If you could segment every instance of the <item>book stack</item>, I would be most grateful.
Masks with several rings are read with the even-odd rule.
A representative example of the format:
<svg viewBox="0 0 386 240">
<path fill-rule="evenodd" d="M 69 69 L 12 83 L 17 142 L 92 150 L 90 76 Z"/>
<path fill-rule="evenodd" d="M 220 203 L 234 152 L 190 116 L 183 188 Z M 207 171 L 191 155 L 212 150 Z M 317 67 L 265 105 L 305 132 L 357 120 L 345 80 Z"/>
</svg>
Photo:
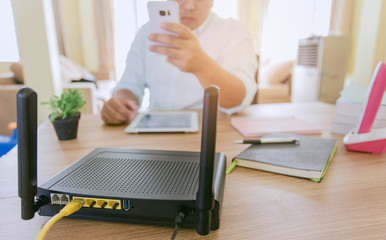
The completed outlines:
<svg viewBox="0 0 386 240">
<path fill-rule="evenodd" d="M 350 130 L 355 129 L 358 125 L 363 113 L 365 107 L 363 103 L 365 101 L 367 89 L 360 86 L 354 82 L 352 82 L 342 91 L 340 97 L 336 103 L 336 112 L 334 116 L 331 128 L 331 133 L 343 134 L 347 134 Z M 384 98 L 380 106 L 375 120 L 373 124 L 373 128 L 386 128 L 386 99 Z"/>
</svg>

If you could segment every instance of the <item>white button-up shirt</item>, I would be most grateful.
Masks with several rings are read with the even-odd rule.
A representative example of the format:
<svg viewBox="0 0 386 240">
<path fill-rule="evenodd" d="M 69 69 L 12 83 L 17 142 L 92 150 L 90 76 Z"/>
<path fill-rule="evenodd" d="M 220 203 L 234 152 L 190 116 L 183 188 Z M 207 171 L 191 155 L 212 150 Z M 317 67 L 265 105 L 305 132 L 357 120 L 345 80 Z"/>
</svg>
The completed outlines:
<svg viewBox="0 0 386 240">
<path fill-rule="evenodd" d="M 135 95 L 141 104 L 144 93 L 144 89 L 148 86 L 150 93 L 149 110 L 170 110 L 193 109 L 202 109 L 203 105 L 203 96 L 204 90 L 199 81 L 194 74 L 183 72 L 173 65 L 167 62 L 164 55 L 152 52 L 147 48 L 153 43 L 148 40 L 149 28 L 149 24 L 145 24 L 138 32 L 127 55 L 126 67 L 121 80 L 113 90 L 128 89 Z M 193 31 L 200 42 L 201 46 L 206 53 L 224 69 L 238 77 L 244 84 L 246 91 L 246 95 L 241 105 L 231 108 L 220 108 L 221 111 L 230 114 L 241 110 L 250 104 L 257 89 L 257 85 L 254 78 L 257 67 L 257 61 L 253 46 L 253 41 L 246 27 L 240 23 L 232 19 L 221 19 L 216 14 L 211 13 L 202 25 Z"/>
</svg>

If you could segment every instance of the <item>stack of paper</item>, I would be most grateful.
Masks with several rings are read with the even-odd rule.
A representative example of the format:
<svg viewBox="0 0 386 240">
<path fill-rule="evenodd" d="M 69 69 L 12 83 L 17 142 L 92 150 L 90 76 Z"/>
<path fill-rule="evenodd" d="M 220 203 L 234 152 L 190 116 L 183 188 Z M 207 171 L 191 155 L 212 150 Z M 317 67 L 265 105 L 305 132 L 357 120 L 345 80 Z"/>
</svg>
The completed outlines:
<svg viewBox="0 0 386 240">
<path fill-rule="evenodd" d="M 359 85 L 352 81 L 341 93 L 340 97 L 336 103 L 336 112 L 334 116 L 333 121 L 331 128 L 331 132 L 339 134 L 347 134 L 351 130 L 356 128 L 360 121 L 365 107 L 363 103 L 365 100 L 367 89 Z M 373 128 L 382 128 L 386 127 L 386 94 L 385 94 L 373 124 Z"/>
</svg>

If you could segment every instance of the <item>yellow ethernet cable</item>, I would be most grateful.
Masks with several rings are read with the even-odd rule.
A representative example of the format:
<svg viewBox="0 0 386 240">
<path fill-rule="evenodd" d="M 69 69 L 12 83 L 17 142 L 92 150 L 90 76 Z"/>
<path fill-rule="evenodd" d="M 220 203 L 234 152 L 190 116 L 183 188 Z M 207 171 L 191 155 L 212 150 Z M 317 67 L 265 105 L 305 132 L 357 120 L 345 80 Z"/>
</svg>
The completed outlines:
<svg viewBox="0 0 386 240">
<path fill-rule="evenodd" d="M 66 216 L 70 215 L 75 212 L 79 210 L 83 205 L 84 204 L 84 200 L 76 199 L 74 199 L 66 205 L 61 211 L 50 219 L 43 227 L 39 233 L 36 238 L 36 240 L 43 240 L 48 231 L 53 225 L 55 223 L 60 219 Z"/>
</svg>

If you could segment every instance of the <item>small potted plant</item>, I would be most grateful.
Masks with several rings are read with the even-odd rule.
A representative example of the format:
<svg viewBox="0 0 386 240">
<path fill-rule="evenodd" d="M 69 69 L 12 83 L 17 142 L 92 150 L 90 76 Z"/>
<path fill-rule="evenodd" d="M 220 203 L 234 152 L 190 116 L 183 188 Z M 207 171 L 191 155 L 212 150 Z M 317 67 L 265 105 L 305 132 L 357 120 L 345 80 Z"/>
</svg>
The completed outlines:
<svg viewBox="0 0 386 240">
<path fill-rule="evenodd" d="M 82 93 L 77 89 L 69 89 L 62 93 L 60 97 L 56 96 L 51 97 L 48 102 L 44 102 L 41 104 L 49 104 L 52 112 L 49 116 L 49 118 L 53 124 L 57 135 L 59 140 L 66 140 L 75 139 L 77 136 L 78 125 L 80 117 L 80 109 L 87 103 L 83 100 Z"/>
</svg>

